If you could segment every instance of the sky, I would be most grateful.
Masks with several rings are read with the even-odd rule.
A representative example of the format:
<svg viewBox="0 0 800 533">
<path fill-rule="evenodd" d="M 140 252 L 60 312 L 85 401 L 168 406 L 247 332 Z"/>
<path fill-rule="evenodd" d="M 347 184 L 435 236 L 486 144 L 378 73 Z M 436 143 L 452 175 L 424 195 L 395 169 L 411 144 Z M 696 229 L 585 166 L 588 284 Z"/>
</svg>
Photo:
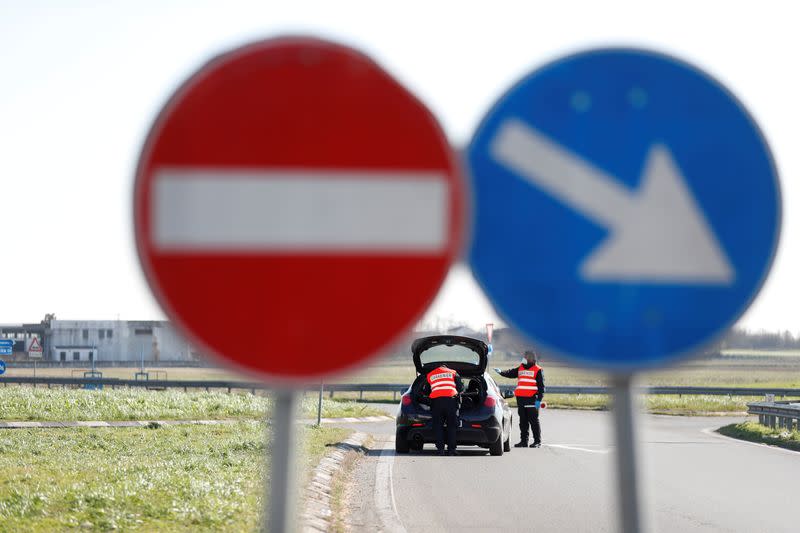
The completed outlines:
<svg viewBox="0 0 800 533">
<path fill-rule="evenodd" d="M 411 90 L 436 114 L 453 146 L 465 146 L 487 109 L 514 82 L 537 67 L 564 54 L 593 47 L 615 45 L 645 47 L 672 54 L 698 66 L 726 85 L 748 108 L 770 144 L 781 179 L 784 227 L 774 267 L 761 293 L 739 324 L 748 328 L 800 332 L 796 302 L 800 293 L 800 218 L 792 212 L 800 206 L 798 127 L 800 123 L 800 75 L 795 63 L 800 40 L 791 3 L 777 2 L 468 2 L 205 2 L 49 2 L 8 0 L 0 3 L 0 233 L 4 259 L 0 264 L 0 323 L 37 322 L 49 311 L 64 319 L 160 319 L 165 317 L 148 289 L 135 255 L 131 213 L 133 175 L 143 140 L 160 108 L 179 84 L 214 54 L 255 40 L 289 34 L 308 34 L 338 41 L 363 50 Z M 465 323 L 477 328 L 488 322 L 501 323 L 463 264 L 454 267 L 423 322 Z"/>
</svg>

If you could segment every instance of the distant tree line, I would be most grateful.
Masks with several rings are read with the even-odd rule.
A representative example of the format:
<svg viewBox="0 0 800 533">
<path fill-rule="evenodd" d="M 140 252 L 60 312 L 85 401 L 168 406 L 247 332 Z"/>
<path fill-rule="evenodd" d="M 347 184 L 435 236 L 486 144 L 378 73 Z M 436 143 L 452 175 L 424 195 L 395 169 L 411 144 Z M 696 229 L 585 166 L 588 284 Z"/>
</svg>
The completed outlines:
<svg viewBox="0 0 800 533">
<path fill-rule="evenodd" d="M 787 330 L 782 332 L 770 332 L 765 330 L 751 331 L 745 328 L 737 327 L 733 327 L 719 342 L 719 349 L 752 349 L 775 350 L 800 349 L 800 335 L 795 335 L 791 332 Z"/>
<path fill-rule="evenodd" d="M 707 356 L 715 356 L 723 350 L 800 350 L 800 334 L 794 334 L 790 331 L 774 332 L 763 330 L 754 331 L 741 327 L 735 327 L 730 330 L 716 343 L 703 350 L 703 354 Z M 444 334 L 460 335 L 487 340 L 485 330 L 474 330 L 464 325 L 447 325 L 451 326 L 439 329 L 429 327 L 427 331 L 418 330 L 409 335 L 407 341 L 397 344 L 390 356 L 404 361 L 409 359 L 411 341 L 415 338 L 429 335 Z M 495 352 L 495 357 L 518 357 L 524 350 L 537 347 L 516 331 L 508 327 L 501 327 L 494 330 L 493 345 Z"/>
<path fill-rule="evenodd" d="M 796 335 L 789 331 L 777 332 L 762 330 L 753 331 L 742 327 L 735 327 L 730 330 L 713 346 L 704 351 L 710 353 L 733 349 L 764 350 L 800 350 L 800 334 Z M 495 329 L 494 349 L 520 352 L 532 345 L 521 336 L 510 328 Z"/>
</svg>

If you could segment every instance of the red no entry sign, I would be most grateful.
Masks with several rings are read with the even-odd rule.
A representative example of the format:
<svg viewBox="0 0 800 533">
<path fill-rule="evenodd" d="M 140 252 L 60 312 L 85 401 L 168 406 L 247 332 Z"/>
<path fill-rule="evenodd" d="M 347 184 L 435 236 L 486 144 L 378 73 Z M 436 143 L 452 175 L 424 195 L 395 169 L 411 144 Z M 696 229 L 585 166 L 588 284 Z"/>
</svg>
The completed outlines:
<svg viewBox="0 0 800 533">
<path fill-rule="evenodd" d="M 460 245 L 464 193 L 450 147 L 435 119 L 421 103 L 366 56 L 340 45 L 304 38 L 261 41 L 215 58 L 186 82 L 165 106 L 150 132 L 138 165 L 134 197 L 135 233 L 140 260 L 153 291 L 171 320 L 201 349 L 263 376 L 295 381 L 326 375 L 357 364 L 385 347 L 416 322 L 436 294 Z"/>
</svg>

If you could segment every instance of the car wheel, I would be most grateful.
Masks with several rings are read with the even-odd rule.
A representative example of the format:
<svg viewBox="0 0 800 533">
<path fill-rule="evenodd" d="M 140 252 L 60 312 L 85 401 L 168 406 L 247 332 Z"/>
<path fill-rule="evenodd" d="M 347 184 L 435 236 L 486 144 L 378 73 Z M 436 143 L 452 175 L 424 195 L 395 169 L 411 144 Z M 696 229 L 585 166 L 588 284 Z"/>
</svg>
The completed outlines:
<svg viewBox="0 0 800 533">
<path fill-rule="evenodd" d="M 504 445 L 502 435 L 502 431 L 496 441 L 490 445 L 489 449 L 490 455 L 495 456 L 502 456 L 504 451 Z"/>
<path fill-rule="evenodd" d="M 395 449 L 396 453 L 409 453 L 410 448 L 409 443 L 406 439 L 401 436 L 399 432 L 396 432 Z"/>
</svg>

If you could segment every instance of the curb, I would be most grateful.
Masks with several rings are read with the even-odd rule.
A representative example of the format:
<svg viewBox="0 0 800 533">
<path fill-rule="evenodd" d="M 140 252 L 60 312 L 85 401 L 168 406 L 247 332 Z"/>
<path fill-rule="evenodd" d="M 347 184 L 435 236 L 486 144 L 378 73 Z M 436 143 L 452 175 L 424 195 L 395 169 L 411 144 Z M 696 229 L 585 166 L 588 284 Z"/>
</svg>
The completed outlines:
<svg viewBox="0 0 800 533">
<path fill-rule="evenodd" d="M 370 435 L 360 432 L 355 432 L 346 440 L 335 445 L 334 449 L 323 458 L 313 472 L 311 480 L 304 490 L 305 501 L 300 518 L 302 532 L 309 533 L 328 532 L 332 516 L 331 503 L 331 491 L 334 474 L 339 470 L 347 452 L 361 450 Z"/>
<path fill-rule="evenodd" d="M 394 421 L 395 417 L 384 415 L 376 415 L 378 416 L 355 417 L 327 418 L 322 418 L 320 422 L 324 424 L 347 423 L 354 423 L 375 422 Z M 316 421 L 312 421 L 313 424 Z"/>
<path fill-rule="evenodd" d="M 241 420 L 221 419 L 223 420 L 155 420 L 133 421 L 73 421 L 67 422 L 45 421 L 41 422 L 29 421 L 7 422 L 0 422 L 0 429 L 55 428 L 67 428 L 86 427 L 90 428 L 111 427 L 154 427 L 180 425 L 214 425 L 231 424 L 243 421 Z"/>
<path fill-rule="evenodd" d="M 26 421 L 0 422 L 0 429 L 58 428 L 86 427 L 90 428 L 111 427 L 146 427 L 180 425 L 212 425 L 233 424 L 245 421 L 261 421 L 258 419 L 221 419 L 217 420 L 153 420 L 131 421 L 71 421 L 67 422 L 51 421 Z M 349 423 L 362 423 L 381 422 L 395 419 L 388 416 L 368 416 L 366 417 L 322 418 L 321 423 L 326 424 Z M 308 419 L 297 420 L 297 423 L 314 424 L 316 420 Z"/>
</svg>

